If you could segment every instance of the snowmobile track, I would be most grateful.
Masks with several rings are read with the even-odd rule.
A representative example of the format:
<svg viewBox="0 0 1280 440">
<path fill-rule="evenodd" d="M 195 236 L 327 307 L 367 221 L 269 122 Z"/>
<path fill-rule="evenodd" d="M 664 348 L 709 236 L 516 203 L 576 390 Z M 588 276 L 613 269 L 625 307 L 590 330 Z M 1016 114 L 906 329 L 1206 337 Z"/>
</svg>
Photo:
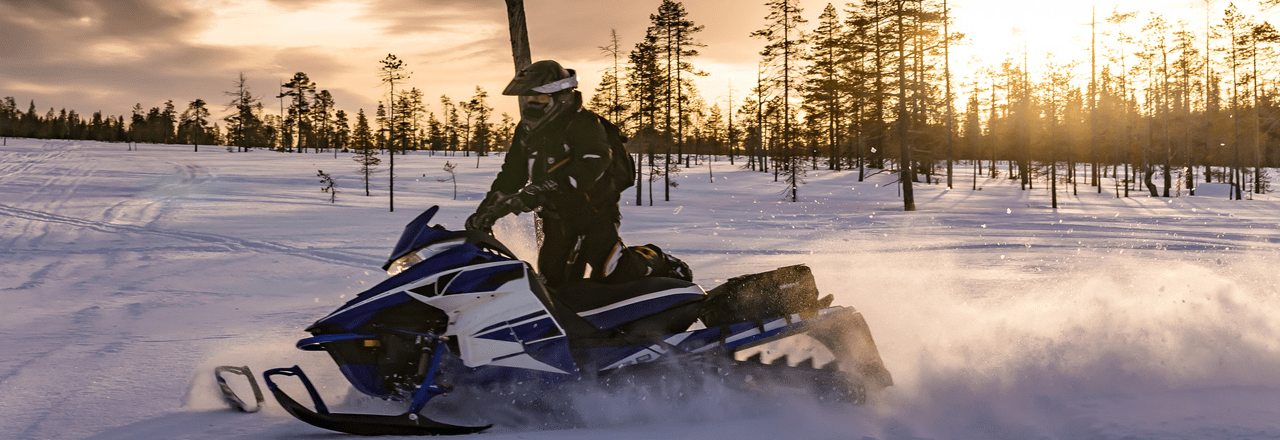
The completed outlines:
<svg viewBox="0 0 1280 440">
<path fill-rule="evenodd" d="M 380 264 L 379 259 L 359 254 L 338 250 L 301 248 L 273 242 L 248 240 L 221 235 L 188 231 L 171 230 L 150 226 L 127 225 L 96 221 L 26 209 L 0 204 L 0 216 L 8 217 L 43 223 L 61 224 L 109 234 L 132 234 L 168 237 L 188 242 L 210 244 L 223 247 L 230 251 L 243 251 L 267 254 L 283 254 L 324 263 L 363 268 Z M 6 248 L 13 249 L 13 239 L 4 244 Z"/>
</svg>

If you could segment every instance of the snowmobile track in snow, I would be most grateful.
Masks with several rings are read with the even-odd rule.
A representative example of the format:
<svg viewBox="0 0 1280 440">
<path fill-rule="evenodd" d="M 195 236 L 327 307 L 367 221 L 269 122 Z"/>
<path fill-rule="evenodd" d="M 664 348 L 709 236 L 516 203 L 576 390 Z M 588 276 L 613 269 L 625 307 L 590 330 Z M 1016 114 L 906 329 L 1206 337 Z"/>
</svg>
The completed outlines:
<svg viewBox="0 0 1280 440">
<path fill-rule="evenodd" d="M 283 254 L 325 263 L 362 268 L 381 265 L 381 259 L 339 250 L 301 248 L 273 242 L 248 240 L 228 236 L 188 231 L 170 230 L 152 226 L 127 225 L 96 221 L 26 209 L 0 204 L 0 216 L 4 216 L 36 222 L 60 224 L 111 234 L 132 234 L 168 237 L 188 242 L 211 244 L 224 248 L 229 251 L 244 251 L 267 254 Z M 2 244 L 7 250 L 13 251 L 14 238 Z"/>
</svg>

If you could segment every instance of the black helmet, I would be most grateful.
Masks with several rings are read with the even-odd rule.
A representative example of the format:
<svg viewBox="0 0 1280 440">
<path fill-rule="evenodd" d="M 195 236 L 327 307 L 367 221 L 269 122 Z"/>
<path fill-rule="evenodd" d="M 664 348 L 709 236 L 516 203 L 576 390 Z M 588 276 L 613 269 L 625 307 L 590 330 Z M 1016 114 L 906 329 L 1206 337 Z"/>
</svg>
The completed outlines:
<svg viewBox="0 0 1280 440">
<path fill-rule="evenodd" d="M 503 91 L 503 95 L 520 96 L 521 125 L 528 131 L 534 131 L 560 115 L 570 113 L 580 106 L 580 99 L 576 91 L 577 79 L 574 70 L 561 67 L 556 61 L 544 60 L 534 63 L 522 69 Z"/>
<path fill-rule="evenodd" d="M 577 88 L 577 79 L 574 70 L 563 68 L 559 63 L 549 60 L 543 60 L 531 64 L 520 70 L 515 77 L 506 87 L 502 93 L 503 95 L 514 96 L 520 95 L 527 96 L 542 94 L 551 94 L 565 90 Z"/>
</svg>

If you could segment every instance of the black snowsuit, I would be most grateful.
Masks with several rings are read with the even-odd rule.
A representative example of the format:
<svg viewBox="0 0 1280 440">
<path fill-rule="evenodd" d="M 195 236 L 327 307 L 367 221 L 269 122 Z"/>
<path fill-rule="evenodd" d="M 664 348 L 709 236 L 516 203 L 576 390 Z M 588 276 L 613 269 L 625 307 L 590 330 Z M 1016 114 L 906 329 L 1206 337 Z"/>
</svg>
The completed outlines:
<svg viewBox="0 0 1280 440">
<path fill-rule="evenodd" d="M 625 247 L 617 234 L 621 216 L 618 205 L 623 184 L 607 173 L 612 159 L 607 134 L 598 115 L 579 106 L 577 111 L 566 113 L 530 132 L 522 126 L 517 129 L 502 168 L 491 187 L 491 193 L 513 194 L 529 183 L 537 184 L 548 180 L 556 182 L 556 189 L 542 196 L 537 213 L 542 221 L 543 239 L 537 261 L 538 271 L 552 287 L 584 276 L 585 265 L 591 266 L 590 279 L 608 283 L 625 282 L 649 275 L 666 275 L 669 270 L 666 257 L 655 245 Z"/>
</svg>

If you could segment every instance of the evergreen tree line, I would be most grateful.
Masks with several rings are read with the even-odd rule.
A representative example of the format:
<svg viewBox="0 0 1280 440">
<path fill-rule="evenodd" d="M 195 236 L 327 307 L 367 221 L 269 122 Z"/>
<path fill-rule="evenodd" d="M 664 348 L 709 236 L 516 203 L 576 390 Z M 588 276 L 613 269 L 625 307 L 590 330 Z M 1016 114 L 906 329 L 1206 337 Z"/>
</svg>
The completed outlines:
<svg viewBox="0 0 1280 440">
<path fill-rule="evenodd" d="M 647 155 L 650 181 L 666 177 L 704 155 L 726 156 L 754 170 L 773 172 L 793 201 L 807 169 L 857 170 L 860 181 L 872 169 L 898 169 L 908 209 L 912 209 L 911 182 L 953 184 L 955 173 L 973 173 L 975 189 L 978 176 L 1016 178 L 1026 190 L 1041 182 L 1078 193 L 1080 184 L 1124 196 L 1137 189 L 1155 197 L 1169 197 L 1172 190 L 1194 192 L 1196 182 L 1230 182 L 1238 199 L 1243 191 L 1264 192 L 1270 184 L 1265 168 L 1280 166 L 1280 106 L 1273 67 L 1280 34 L 1268 23 L 1246 16 L 1233 4 L 1216 13 L 1206 1 L 1203 23 L 1168 23 L 1160 14 L 1113 11 L 1091 22 L 1092 42 L 1082 53 L 1048 55 L 1043 72 L 1030 72 L 1025 42 L 998 65 L 985 67 L 977 78 L 958 83 L 951 71 L 950 48 L 964 39 L 951 31 L 947 0 L 867 0 L 840 8 L 828 3 L 810 28 L 795 0 L 770 0 L 763 27 L 749 35 L 762 41 L 756 82 L 736 101 L 731 88 L 727 103 L 703 101 L 690 79 L 707 74 L 693 66 L 702 44 L 695 37 L 704 28 L 691 20 L 679 1 L 663 0 L 643 38 L 627 53 L 614 32 L 601 51 L 612 60 L 588 106 L 620 124 L 632 136 L 632 152 Z M 1089 78 L 1076 77 L 1087 67 Z"/>
<path fill-rule="evenodd" d="M 26 111 L 20 110 L 14 97 L 6 97 L 0 101 L 0 136 L 51 139 L 89 140 L 109 142 L 117 142 L 171 144 L 190 144 L 195 146 L 224 144 L 228 139 L 215 122 L 210 126 L 209 111 L 204 100 L 198 99 L 191 102 L 185 110 L 179 113 L 171 99 L 161 107 L 154 107 L 145 112 L 141 104 L 135 104 L 131 118 L 127 120 L 122 116 L 105 116 L 99 111 L 86 118 L 73 110 L 63 109 L 57 112 L 51 108 L 42 116 L 37 112 L 35 102 L 31 100 Z"/>
<path fill-rule="evenodd" d="M 235 150 L 268 149 L 285 152 L 347 151 L 353 149 L 387 150 L 394 146 L 396 151 L 423 150 L 485 154 L 506 147 L 514 128 L 514 120 L 505 113 L 496 122 L 486 92 L 480 86 L 469 100 L 455 102 L 446 95 L 440 96 L 441 115 L 428 110 L 422 90 L 414 88 L 388 96 L 395 109 L 380 101 L 371 120 L 361 109 L 354 121 L 344 110 L 338 109 L 330 92 L 319 88 L 305 73 L 299 72 L 280 86 L 280 115 L 272 114 L 263 103 L 266 97 L 250 91 L 244 74 L 239 75 L 230 91 L 224 92 L 230 99 L 225 106 L 228 114 L 219 122 L 211 119 L 208 104 L 202 99 L 193 100 L 180 113 L 172 100 L 146 111 L 140 103 L 135 105 L 131 117 L 105 116 L 99 111 L 87 118 L 72 110 L 49 110 L 41 116 L 32 100 L 25 112 L 21 110 L 12 96 L 0 100 L 0 136 L 48 139 L 66 139 L 116 142 L 196 145 L 225 145 Z"/>
</svg>

